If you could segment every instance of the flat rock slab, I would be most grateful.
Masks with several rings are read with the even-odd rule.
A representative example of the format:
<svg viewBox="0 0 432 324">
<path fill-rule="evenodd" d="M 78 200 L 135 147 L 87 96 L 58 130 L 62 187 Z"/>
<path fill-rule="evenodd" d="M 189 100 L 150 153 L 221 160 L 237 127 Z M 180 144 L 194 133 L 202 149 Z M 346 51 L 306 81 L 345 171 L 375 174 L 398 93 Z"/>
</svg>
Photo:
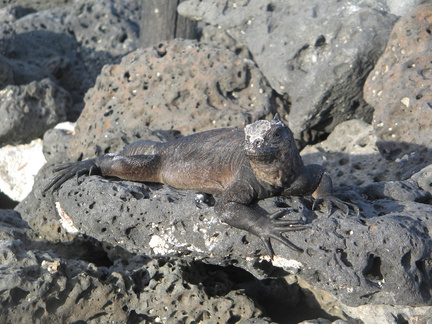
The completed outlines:
<svg viewBox="0 0 432 324">
<path fill-rule="evenodd" d="M 166 186 L 154 186 L 124 181 L 111 181 L 95 176 L 84 178 L 80 186 L 72 180 L 65 183 L 53 200 L 58 202 L 57 208 L 77 231 L 132 252 L 147 255 L 188 255 L 212 264 L 224 265 L 232 264 L 245 269 L 260 278 L 281 274 L 285 271 L 298 274 L 312 285 L 332 293 L 345 304 L 353 306 L 368 304 L 428 305 L 432 302 L 430 281 L 432 242 L 430 235 L 432 224 L 432 210 L 429 193 L 419 187 L 415 181 L 379 183 L 360 188 L 342 188 L 338 194 L 345 199 L 350 199 L 362 209 L 361 217 L 345 215 L 338 209 L 329 217 L 319 211 L 310 212 L 310 202 L 296 198 L 273 198 L 262 201 L 256 208 L 263 208 L 271 213 L 284 207 L 290 209 L 288 219 L 302 219 L 310 224 L 310 229 L 299 232 L 292 232 L 288 236 L 291 241 L 304 249 L 304 253 L 295 252 L 277 243 L 273 243 L 277 256 L 271 265 L 261 241 L 256 237 L 222 223 L 216 218 L 212 207 L 198 200 L 195 192 L 175 190 Z"/>
</svg>

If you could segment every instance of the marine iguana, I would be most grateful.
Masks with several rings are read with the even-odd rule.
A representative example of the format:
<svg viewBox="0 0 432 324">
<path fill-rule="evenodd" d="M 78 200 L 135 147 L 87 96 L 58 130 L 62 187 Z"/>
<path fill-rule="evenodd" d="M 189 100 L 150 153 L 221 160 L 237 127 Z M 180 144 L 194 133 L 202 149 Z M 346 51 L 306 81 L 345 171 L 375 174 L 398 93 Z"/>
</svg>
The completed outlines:
<svg viewBox="0 0 432 324">
<path fill-rule="evenodd" d="M 324 201 L 330 209 L 335 205 L 348 215 L 350 206 L 358 214 L 358 207 L 350 203 L 343 202 L 332 195 L 332 183 L 329 175 L 324 168 L 318 165 L 304 165 L 295 144 L 292 132 L 279 118 L 277 113 L 273 120 L 260 120 L 248 125 L 244 129 L 226 128 L 206 131 L 187 136 L 164 143 L 147 140 L 140 140 L 128 145 L 117 154 L 107 154 L 91 159 L 59 165 L 52 171 L 60 173 L 52 179 L 44 189 L 44 193 L 50 189 L 56 190 L 68 179 L 86 174 L 91 175 L 97 173 L 103 176 L 113 176 L 122 179 L 143 182 L 153 182 L 166 184 L 178 189 L 191 190 L 219 196 L 213 208 L 222 221 L 237 228 L 245 230 L 259 237 L 264 243 L 272 258 L 274 254 L 270 239 L 278 241 L 294 250 L 302 252 L 301 248 L 290 241 L 281 233 L 309 228 L 303 222 L 279 219 L 287 212 L 285 210 L 270 215 L 266 215 L 249 207 L 259 200 L 278 195 L 313 195 L 315 202 Z"/>
</svg>

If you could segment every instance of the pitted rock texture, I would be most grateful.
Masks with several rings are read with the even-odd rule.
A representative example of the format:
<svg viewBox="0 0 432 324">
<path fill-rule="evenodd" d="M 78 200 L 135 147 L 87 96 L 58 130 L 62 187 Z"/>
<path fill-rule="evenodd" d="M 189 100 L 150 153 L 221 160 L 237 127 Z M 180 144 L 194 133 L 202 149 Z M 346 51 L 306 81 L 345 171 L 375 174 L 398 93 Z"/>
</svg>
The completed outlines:
<svg viewBox="0 0 432 324">
<path fill-rule="evenodd" d="M 110 63 L 118 62 L 120 57 L 134 50 L 138 47 L 139 30 L 138 25 L 139 15 L 139 1 L 130 0 L 124 1 L 107 0 L 103 1 L 85 1 L 77 0 L 72 5 L 36 12 L 17 6 L 8 6 L 0 10 L 0 17 L 2 24 L 0 31 L 0 48 L 6 62 L 12 69 L 15 84 L 19 85 L 49 77 L 62 87 L 69 91 L 73 99 L 74 107 L 69 112 L 69 117 L 75 120 L 82 109 L 82 103 L 85 92 L 92 86 L 103 65 Z"/>
<path fill-rule="evenodd" d="M 273 116 L 276 111 L 284 107 L 252 61 L 238 58 L 235 53 L 228 50 L 207 46 L 191 40 L 175 40 L 161 43 L 156 47 L 138 50 L 124 57 L 119 65 L 105 66 L 95 85 L 86 95 L 86 106 L 76 125 L 75 136 L 72 140 L 69 153 L 72 157 L 93 156 L 98 153 L 116 152 L 125 144 L 118 139 L 130 141 L 140 137 L 147 138 L 143 132 L 150 130 L 154 133 L 159 131 L 159 138 L 167 138 L 160 130 L 170 131 L 180 131 L 185 135 L 205 130 L 224 127 L 243 126 L 260 118 Z M 108 142 L 112 138 L 118 140 L 118 144 Z"/>
<path fill-rule="evenodd" d="M 58 124 L 53 128 L 44 133 L 43 140 L 43 153 L 47 161 L 48 160 L 56 160 L 54 161 L 64 160 L 64 157 L 67 156 L 67 151 L 69 147 L 69 143 L 74 131 L 75 123 L 67 122 Z"/>
<path fill-rule="evenodd" d="M 432 5 L 428 4 L 419 7 L 408 13 L 398 21 L 393 30 L 388 44 L 385 51 L 370 74 L 365 85 L 365 98 L 375 109 L 373 123 L 378 139 L 377 145 L 385 156 L 392 159 L 400 158 L 401 154 L 408 154 L 425 155 L 424 150 L 432 150 L 432 95 L 430 91 L 432 84 L 432 70 L 431 66 L 432 54 Z M 430 160 L 431 153 L 425 157 Z"/>
<path fill-rule="evenodd" d="M 317 139 L 324 134 L 328 134 L 339 123 L 350 118 L 358 118 L 371 121 L 372 110 L 364 101 L 362 97 L 363 83 L 384 48 L 396 17 L 382 11 L 379 3 L 374 1 L 368 2 L 369 6 L 362 1 L 353 1 L 342 4 L 336 0 L 299 2 L 294 0 L 290 1 L 261 1 L 257 0 L 236 2 L 228 1 L 209 1 L 189 0 L 180 4 L 178 9 L 181 14 L 194 19 L 201 19 L 211 24 L 219 26 L 240 42 L 247 46 L 260 69 L 275 91 L 289 96 L 292 104 L 289 115 L 289 124 L 295 134 L 302 134 L 303 140 Z"/>
<path fill-rule="evenodd" d="M 25 241 L 26 239 L 26 234 L 30 229 L 26 221 L 22 219 L 20 214 L 16 211 L 12 210 L 6 210 L 0 209 L 0 241 L 4 241 L 13 240 L 19 239 Z"/>
<path fill-rule="evenodd" d="M 251 54 L 246 46 L 242 44 L 237 41 L 232 37 L 224 30 L 218 28 L 212 25 L 207 25 L 202 28 L 201 36 L 199 40 L 202 44 L 228 49 L 236 53 L 238 57 L 242 58 L 253 59 Z"/>
<path fill-rule="evenodd" d="M 28 142 L 43 135 L 45 131 L 62 121 L 66 120 L 66 112 L 71 105 L 71 99 L 69 93 L 64 90 L 48 79 L 38 81 L 34 81 L 27 85 L 17 86 L 8 86 L 0 91 L 0 99 L 1 97 L 0 110 L 0 147 L 9 144 L 18 144 Z"/>
<path fill-rule="evenodd" d="M 20 239 L 0 241 L 1 274 L 0 279 L 0 322 L 5 323 L 72 323 L 76 322 L 97 323 L 171 323 L 175 322 L 190 323 L 207 320 L 213 323 L 227 323 L 252 318 L 262 318 L 262 313 L 251 298 L 241 290 L 234 288 L 236 282 L 217 269 L 210 269 L 181 260 L 169 259 L 152 260 L 144 257 L 131 258 L 126 262 L 120 260 L 107 267 L 100 266 L 80 260 L 70 260 L 62 258 L 49 251 L 30 250 Z M 265 292 L 265 286 L 255 282 L 261 292 Z M 242 281 L 246 283 L 254 280 L 249 277 Z"/>
<path fill-rule="evenodd" d="M 221 265 L 236 264 L 261 279 L 285 271 L 297 274 L 313 286 L 330 292 L 345 304 L 352 306 L 367 304 L 388 304 L 422 306 L 432 303 L 430 279 L 432 242 L 429 232 L 432 225 L 432 210 L 430 193 L 420 188 L 416 181 L 375 183 L 361 188 L 350 187 L 338 189 L 337 193 L 340 197 L 358 204 L 362 211 L 360 219 L 355 215 L 346 216 L 338 209 L 328 218 L 323 207 L 323 212 L 310 210 L 310 201 L 306 199 L 276 197 L 262 201 L 258 205 L 271 213 L 285 207 L 290 209 L 286 219 L 302 219 L 310 223 L 311 229 L 288 234 L 289 239 L 304 249 L 305 253 L 297 253 L 275 242 L 274 246 L 277 256 L 272 267 L 264 256 L 266 252 L 262 243 L 257 237 L 224 224 L 217 219 L 211 206 L 196 200 L 195 192 L 180 191 L 163 186 L 154 186 L 124 181 L 111 182 L 98 176 L 86 177 L 79 186 L 72 180 L 65 183 L 58 193 L 53 195 L 53 201 L 58 201 L 65 214 L 70 217 L 78 231 L 102 241 L 135 253 L 150 255 L 170 255 L 178 253 L 195 257 L 209 263 Z"/>
<path fill-rule="evenodd" d="M 64 6 L 70 4 L 74 2 L 73 0 L 53 0 L 49 1 L 35 0 L 3 0 L 0 4 L 0 8 L 7 6 L 13 5 L 16 6 L 20 6 L 23 8 L 32 8 L 26 10 L 42 10 L 50 8 Z"/>
<path fill-rule="evenodd" d="M 396 161 L 387 160 L 380 153 L 376 144 L 377 138 L 373 130 L 373 126 L 360 120 L 349 120 L 338 125 L 326 140 L 314 145 L 308 145 L 301 152 L 303 161 L 307 164 L 319 164 L 326 168 L 332 177 L 333 184 L 337 186 L 343 186 L 350 185 L 363 186 L 381 181 L 401 180 L 405 180 L 409 178 L 415 173 L 419 171 L 431 161 L 426 159 L 420 164 L 418 160 L 408 159 L 400 159 Z"/>
</svg>

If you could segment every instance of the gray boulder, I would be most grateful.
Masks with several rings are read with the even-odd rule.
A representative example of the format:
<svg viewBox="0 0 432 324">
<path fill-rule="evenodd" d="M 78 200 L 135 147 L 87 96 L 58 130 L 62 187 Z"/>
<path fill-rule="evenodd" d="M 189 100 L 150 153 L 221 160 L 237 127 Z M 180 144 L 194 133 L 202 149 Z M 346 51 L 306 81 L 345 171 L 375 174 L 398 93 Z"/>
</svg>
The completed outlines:
<svg viewBox="0 0 432 324">
<path fill-rule="evenodd" d="M 27 142 L 43 135 L 45 131 L 60 122 L 66 120 L 66 112 L 71 105 L 71 99 L 69 93 L 64 90 L 48 79 L 38 81 L 34 81 L 26 85 L 18 86 L 8 86 L 0 91 L 1 104 L 0 105 L 0 119 L 2 122 L 0 125 L 0 147 L 9 144 L 17 144 Z"/>
<path fill-rule="evenodd" d="M 429 162 L 432 156 L 432 95 L 430 91 L 432 84 L 432 70 L 430 65 L 432 58 L 432 42 L 430 38 L 431 30 L 428 20 L 432 13 L 432 4 L 427 4 L 410 11 L 398 21 L 393 30 L 386 49 L 368 78 L 364 89 L 366 101 L 375 108 L 374 113 L 373 126 L 378 138 L 377 145 L 381 152 L 386 158 L 394 160 L 408 159 L 423 166 Z"/>
<path fill-rule="evenodd" d="M 295 134 L 301 134 L 304 141 L 315 140 L 329 133 L 338 123 L 351 118 L 358 118 L 371 121 L 372 110 L 363 99 L 362 89 L 365 79 L 384 49 L 396 17 L 383 11 L 379 1 L 352 1 L 342 3 L 336 0 L 290 1 L 260 1 L 256 0 L 239 2 L 189 0 L 180 4 L 178 9 L 181 14 L 194 19 L 203 20 L 213 25 L 219 26 L 240 42 L 247 46 L 260 69 L 274 90 L 289 97 L 292 105 L 289 114 L 289 124 Z"/>
<path fill-rule="evenodd" d="M 180 191 L 161 185 L 152 186 L 125 181 L 112 181 L 95 176 L 84 178 L 80 186 L 74 181 L 68 181 L 53 197 L 63 218 L 70 219 L 69 228 L 134 253 L 153 256 L 188 255 L 208 263 L 226 266 L 232 264 L 245 269 L 259 278 L 265 278 L 285 271 L 300 277 L 313 286 L 331 293 L 346 305 L 380 304 L 421 306 L 431 304 L 430 268 L 429 259 L 432 249 L 432 241 L 428 230 L 432 225 L 431 194 L 419 187 L 417 181 L 376 183 L 365 187 L 340 188 L 338 195 L 357 204 L 363 210 L 360 217 L 345 215 L 337 209 L 329 218 L 324 211 L 310 211 L 310 201 L 296 198 L 272 198 L 260 202 L 257 207 L 272 212 L 289 207 L 289 219 L 301 219 L 311 224 L 311 229 L 301 232 L 295 232 L 289 235 L 290 240 L 304 249 L 305 253 L 297 253 L 277 243 L 273 243 L 277 256 L 272 262 L 265 256 L 266 252 L 262 243 L 258 238 L 219 222 L 210 203 L 202 202 L 194 192 Z"/>
<path fill-rule="evenodd" d="M 84 94 L 93 84 L 103 65 L 116 62 L 124 55 L 138 47 L 139 30 L 138 26 L 139 14 L 139 2 L 134 0 L 128 1 L 107 1 L 75 1 L 72 5 L 54 8 L 38 12 L 21 10 L 16 6 L 8 6 L 0 10 L 0 48 L 6 62 L 12 69 L 15 84 L 19 85 L 49 77 L 70 93 L 73 99 L 74 106 L 69 112 L 69 119 L 76 119 L 82 108 Z"/>
<path fill-rule="evenodd" d="M 190 40 L 175 40 L 168 42 L 164 42 L 152 48 L 140 49 L 131 53 L 123 58 L 120 64 L 105 66 L 95 85 L 86 95 L 86 106 L 76 124 L 75 135 L 71 141 L 69 153 L 74 160 L 80 156 L 91 157 L 102 153 L 115 152 L 122 148 L 125 142 L 131 142 L 141 138 L 165 140 L 181 134 L 185 135 L 214 128 L 243 126 L 260 118 L 271 117 L 276 111 L 284 112 L 285 105 L 270 87 L 252 60 L 239 58 L 231 51 L 206 45 Z"/>
</svg>

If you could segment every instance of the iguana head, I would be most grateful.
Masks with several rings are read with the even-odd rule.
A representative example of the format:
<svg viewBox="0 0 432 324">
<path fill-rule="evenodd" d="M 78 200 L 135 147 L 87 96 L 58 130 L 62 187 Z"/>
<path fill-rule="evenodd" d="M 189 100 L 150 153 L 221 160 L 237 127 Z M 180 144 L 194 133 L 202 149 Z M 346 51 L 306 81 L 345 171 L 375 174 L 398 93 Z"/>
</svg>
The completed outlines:
<svg viewBox="0 0 432 324">
<path fill-rule="evenodd" d="M 278 154 L 281 150 L 293 145 L 294 145 L 294 139 L 291 131 L 285 124 L 280 121 L 278 113 L 276 114 L 273 120 L 259 120 L 245 127 L 245 151 L 247 156 L 266 159 L 269 159 L 273 156 Z"/>
<path fill-rule="evenodd" d="M 290 129 L 280 119 L 277 113 L 273 120 L 259 120 L 245 127 L 245 142 L 244 147 L 246 156 L 248 156 L 252 167 L 257 177 L 263 181 L 276 185 L 284 185 L 291 180 L 291 177 L 294 176 L 303 165 L 301 158 L 295 144 L 293 135 Z"/>
</svg>

